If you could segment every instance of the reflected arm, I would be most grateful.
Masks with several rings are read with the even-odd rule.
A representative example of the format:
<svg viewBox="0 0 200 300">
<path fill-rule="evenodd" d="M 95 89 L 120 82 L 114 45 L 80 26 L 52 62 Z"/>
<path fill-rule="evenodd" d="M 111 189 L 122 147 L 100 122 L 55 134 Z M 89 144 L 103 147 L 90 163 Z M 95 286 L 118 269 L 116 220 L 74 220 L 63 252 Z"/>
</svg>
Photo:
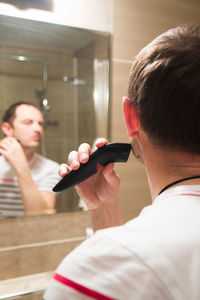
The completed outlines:
<svg viewBox="0 0 200 300">
<path fill-rule="evenodd" d="M 50 192 L 46 192 L 40 191 L 34 182 L 32 178 L 28 162 L 26 157 L 24 151 L 21 146 L 16 140 L 15 138 L 11 137 L 5 137 L 0 143 L 0 154 L 2 154 L 8 162 L 13 168 L 15 170 L 23 203 L 24 205 L 25 215 L 33 215 L 45 213 L 53 213 L 56 199 L 56 195 Z"/>
<path fill-rule="evenodd" d="M 43 192 L 39 190 L 32 179 L 29 167 L 27 162 L 27 165 L 21 166 L 21 170 L 17 173 L 19 186 L 22 198 L 23 203 L 24 205 L 25 215 L 49 214 L 51 214 L 55 212 L 54 206 L 55 208 L 56 195 L 50 192 Z"/>
</svg>

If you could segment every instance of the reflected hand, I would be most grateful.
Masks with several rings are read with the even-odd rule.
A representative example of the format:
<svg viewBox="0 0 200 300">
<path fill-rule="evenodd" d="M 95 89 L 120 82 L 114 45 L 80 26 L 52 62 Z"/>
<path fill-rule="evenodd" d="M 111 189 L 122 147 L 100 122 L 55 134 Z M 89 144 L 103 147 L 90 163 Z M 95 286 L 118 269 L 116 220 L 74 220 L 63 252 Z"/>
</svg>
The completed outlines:
<svg viewBox="0 0 200 300">
<path fill-rule="evenodd" d="M 27 160 L 23 149 L 20 143 L 13 137 L 4 137 L 0 142 L 0 154 L 2 154 L 8 162 L 15 170 L 18 173 L 28 166 Z"/>
<path fill-rule="evenodd" d="M 118 175 L 114 171 L 114 163 L 110 163 L 101 169 L 95 174 L 89 178 L 77 185 L 76 189 L 79 195 L 85 202 L 89 210 L 97 209 L 98 208 L 116 202 L 118 192 L 120 183 L 120 179 Z M 74 151 L 70 152 L 68 157 L 69 165 L 62 164 L 59 169 L 59 175 L 64 176 L 72 170 L 76 170 L 80 167 L 80 163 L 84 164 L 88 161 L 90 153 L 92 155 L 92 150 L 89 144 L 84 143 L 79 146 L 78 151 Z M 101 147 L 108 143 L 107 139 L 102 138 L 97 140 L 95 144 L 97 148 Z"/>
</svg>

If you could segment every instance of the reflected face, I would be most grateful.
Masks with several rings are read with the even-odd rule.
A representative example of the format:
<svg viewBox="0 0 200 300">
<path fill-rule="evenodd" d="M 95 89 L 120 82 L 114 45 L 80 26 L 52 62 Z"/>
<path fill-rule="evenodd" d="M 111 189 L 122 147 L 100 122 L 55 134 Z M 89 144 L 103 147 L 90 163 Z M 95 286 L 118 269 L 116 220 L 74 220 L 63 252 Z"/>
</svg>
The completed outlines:
<svg viewBox="0 0 200 300">
<path fill-rule="evenodd" d="M 16 108 L 15 115 L 16 116 L 12 124 L 12 136 L 18 139 L 23 147 L 35 149 L 39 146 L 43 133 L 43 118 L 41 113 L 36 107 L 29 105 L 22 104 Z"/>
</svg>

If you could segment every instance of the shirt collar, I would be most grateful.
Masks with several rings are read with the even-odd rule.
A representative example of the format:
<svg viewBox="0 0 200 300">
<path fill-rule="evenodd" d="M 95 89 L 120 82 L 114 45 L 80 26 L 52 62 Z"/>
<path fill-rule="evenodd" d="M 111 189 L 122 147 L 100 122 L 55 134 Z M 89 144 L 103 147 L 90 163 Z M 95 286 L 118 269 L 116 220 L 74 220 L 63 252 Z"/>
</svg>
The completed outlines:
<svg viewBox="0 0 200 300">
<path fill-rule="evenodd" d="M 168 198 L 182 196 L 195 196 L 200 197 L 200 185 L 182 185 L 174 187 L 173 187 L 166 190 L 161 194 L 156 197 L 154 201 L 155 202 Z"/>
</svg>

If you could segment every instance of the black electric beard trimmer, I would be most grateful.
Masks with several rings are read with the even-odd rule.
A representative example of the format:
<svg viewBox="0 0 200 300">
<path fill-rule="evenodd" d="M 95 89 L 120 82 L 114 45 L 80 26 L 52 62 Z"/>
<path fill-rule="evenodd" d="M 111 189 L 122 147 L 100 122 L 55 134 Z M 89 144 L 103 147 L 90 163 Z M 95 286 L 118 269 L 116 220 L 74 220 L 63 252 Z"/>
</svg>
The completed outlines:
<svg viewBox="0 0 200 300">
<path fill-rule="evenodd" d="M 89 158 L 88 162 L 80 165 L 79 169 L 75 170 L 73 170 L 68 174 L 63 177 L 55 186 L 53 189 L 54 192 L 60 192 L 71 187 L 76 185 L 85 180 L 96 173 L 101 167 L 103 167 L 112 162 L 126 162 L 128 159 L 130 153 L 131 147 L 131 145 L 127 143 L 109 143 L 111 144 L 107 144 L 93 152 Z"/>
</svg>

